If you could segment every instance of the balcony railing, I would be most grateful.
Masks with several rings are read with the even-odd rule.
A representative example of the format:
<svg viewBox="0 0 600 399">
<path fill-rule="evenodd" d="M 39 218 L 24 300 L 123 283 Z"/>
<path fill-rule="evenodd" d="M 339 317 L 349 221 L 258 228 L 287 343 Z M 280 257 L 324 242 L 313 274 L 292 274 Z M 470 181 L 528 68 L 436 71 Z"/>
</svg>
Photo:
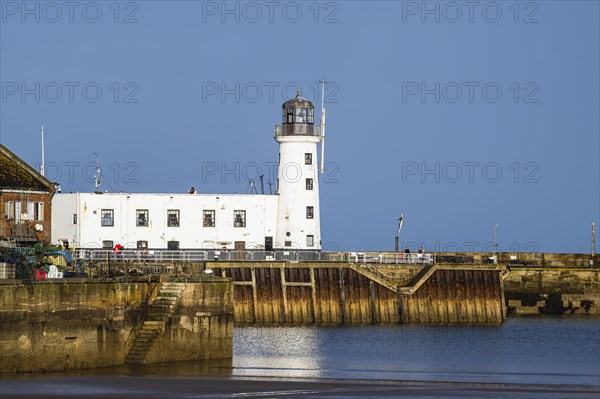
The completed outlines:
<svg viewBox="0 0 600 399">
<path fill-rule="evenodd" d="M 279 125 L 275 126 L 275 136 L 296 136 L 300 135 L 311 136 L 321 136 L 321 132 L 320 125 L 298 124 L 286 124 L 284 125 Z"/>
</svg>

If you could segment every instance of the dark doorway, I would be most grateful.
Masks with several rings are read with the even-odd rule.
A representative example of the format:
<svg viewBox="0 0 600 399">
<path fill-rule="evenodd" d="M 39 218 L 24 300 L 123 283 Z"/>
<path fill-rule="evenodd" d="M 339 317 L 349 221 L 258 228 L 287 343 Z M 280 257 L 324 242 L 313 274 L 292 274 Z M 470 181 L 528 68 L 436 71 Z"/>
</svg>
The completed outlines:
<svg viewBox="0 0 600 399">
<path fill-rule="evenodd" d="M 244 260 L 245 258 L 245 252 L 244 254 L 245 248 L 245 242 L 243 241 L 235 241 L 234 245 L 235 251 L 235 255 L 234 259 L 237 260 Z"/>
<path fill-rule="evenodd" d="M 265 251 L 272 251 L 273 249 L 273 237 L 265 237 Z"/>
</svg>

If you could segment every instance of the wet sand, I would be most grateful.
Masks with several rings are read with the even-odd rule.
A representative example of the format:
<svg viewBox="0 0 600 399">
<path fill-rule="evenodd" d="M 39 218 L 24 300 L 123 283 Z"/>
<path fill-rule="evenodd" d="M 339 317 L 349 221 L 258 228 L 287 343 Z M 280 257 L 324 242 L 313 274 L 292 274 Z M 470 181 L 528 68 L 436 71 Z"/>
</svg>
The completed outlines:
<svg viewBox="0 0 600 399">
<path fill-rule="evenodd" d="M 396 381 L 366 381 L 256 378 L 228 377 L 161 378 L 153 377 L 99 377 L 79 376 L 63 378 L 36 376 L 30 379 L 22 375 L 10 377 L 5 375 L 0 382 L 0 395 L 1 399 L 18 398 L 84 398 L 88 399 L 113 398 L 230 398 L 234 397 L 255 398 L 278 398 L 282 397 L 315 398 L 494 398 L 560 398 L 597 399 L 600 395 L 600 387 L 565 385 L 550 386 L 511 384 L 453 383 Z"/>
</svg>

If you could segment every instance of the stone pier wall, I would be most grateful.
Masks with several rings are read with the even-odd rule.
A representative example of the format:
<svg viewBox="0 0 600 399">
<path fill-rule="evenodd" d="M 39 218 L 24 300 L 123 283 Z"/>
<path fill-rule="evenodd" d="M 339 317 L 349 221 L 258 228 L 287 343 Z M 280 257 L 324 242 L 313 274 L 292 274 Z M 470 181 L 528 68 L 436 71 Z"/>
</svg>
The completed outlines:
<svg viewBox="0 0 600 399">
<path fill-rule="evenodd" d="M 509 315 L 553 315 L 564 314 L 600 316 L 600 270 L 596 269 L 591 270 L 584 268 L 577 269 L 571 268 L 517 268 L 513 267 L 508 270 L 504 279 L 507 310 Z"/>
<path fill-rule="evenodd" d="M 160 282 L 80 282 L 67 279 L 58 279 L 53 281 L 24 285 L 20 283 L 0 280 L 0 372 L 46 371 L 122 365 L 136 333 L 135 328 L 143 317 L 145 308 L 160 288 Z M 212 358 L 226 358 L 232 356 L 233 305 L 230 282 L 217 278 L 211 281 L 187 283 L 175 311 L 148 357 L 148 362 L 160 362 Z"/>
<path fill-rule="evenodd" d="M 498 323 L 504 322 L 505 314 L 500 270 L 489 270 L 484 266 L 479 270 L 471 266 L 466 270 L 438 270 L 413 292 L 401 293 L 399 288 L 415 283 L 423 269 L 423 265 L 387 267 L 383 265 L 356 265 L 340 263 L 310 262 L 295 263 L 277 262 L 214 262 L 206 265 L 212 267 L 215 274 L 231 278 L 234 286 L 234 318 L 237 323 L 251 324 L 314 323 L 320 324 L 343 323 Z"/>
</svg>

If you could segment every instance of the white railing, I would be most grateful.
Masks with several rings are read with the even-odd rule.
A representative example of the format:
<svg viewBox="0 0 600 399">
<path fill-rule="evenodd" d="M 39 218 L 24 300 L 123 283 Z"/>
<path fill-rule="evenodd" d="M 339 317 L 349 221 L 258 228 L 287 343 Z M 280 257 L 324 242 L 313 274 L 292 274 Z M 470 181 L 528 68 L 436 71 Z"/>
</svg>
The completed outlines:
<svg viewBox="0 0 600 399">
<path fill-rule="evenodd" d="M 392 264 L 428 264 L 430 265 L 435 263 L 435 255 L 428 253 L 388 253 L 380 252 L 382 253 L 364 252 L 347 252 L 347 260 L 352 263 L 369 263 Z"/>
<path fill-rule="evenodd" d="M 321 136 L 321 125 L 299 125 L 289 124 L 287 125 L 276 125 L 274 131 L 275 137 L 279 136 L 294 135 L 290 133 L 290 131 L 295 131 L 297 135 L 302 133 L 308 135 L 317 136 Z"/>
<path fill-rule="evenodd" d="M 326 252 L 303 250 L 288 250 L 266 251 L 257 250 L 229 251 L 210 249 L 165 250 L 159 249 L 152 250 L 122 249 L 118 253 L 110 249 L 78 249 L 73 252 L 73 260 L 94 261 L 126 261 L 156 263 L 165 262 L 177 262 L 188 263 L 210 261 L 335 261 L 357 263 L 402 264 L 434 264 L 436 260 L 434 254 L 426 253 L 409 253 L 371 252 Z"/>
<path fill-rule="evenodd" d="M 315 251 L 301 251 L 297 250 L 283 251 L 232 251 L 191 249 L 189 250 L 145 250 L 123 249 L 118 252 L 108 249 L 79 249 L 73 252 L 74 260 L 95 261 L 123 261 L 146 262 L 158 263 L 163 262 L 180 262 L 185 263 L 211 261 L 317 261 L 328 260 L 327 253 Z"/>
</svg>

